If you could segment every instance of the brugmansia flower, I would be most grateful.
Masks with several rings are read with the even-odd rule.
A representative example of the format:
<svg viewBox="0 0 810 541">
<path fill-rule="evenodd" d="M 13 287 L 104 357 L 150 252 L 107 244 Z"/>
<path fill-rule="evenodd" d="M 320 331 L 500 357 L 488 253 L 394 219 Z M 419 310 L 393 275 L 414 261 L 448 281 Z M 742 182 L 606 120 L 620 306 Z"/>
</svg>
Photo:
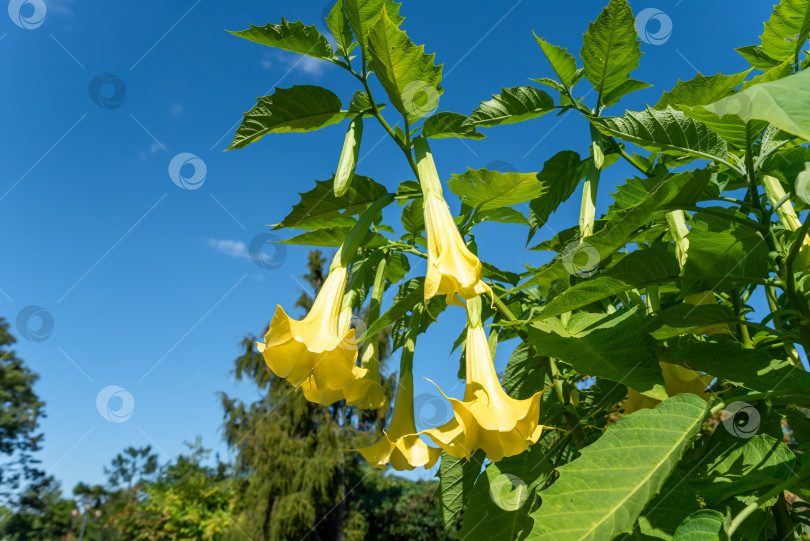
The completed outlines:
<svg viewBox="0 0 810 541">
<path fill-rule="evenodd" d="M 538 423 L 542 390 L 526 400 L 515 400 L 505 393 L 496 374 L 485 333 L 481 321 L 481 298 L 477 297 L 467 302 L 468 324 L 466 346 L 466 373 L 467 381 L 463 400 L 448 398 L 452 404 L 455 417 L 443 426 L 422 431 L 449 454 L 457 458 L 469 458 L 476 449 L 483 449 L 490 460 L 498 461 L 505 457 L 519 454 L 539 438 L 544 427 Z"/>
<path fill-rule="evenodd" d="M 265 336 L 264 344 L 258 344 L 267 365 L 274 374 L 287 380 L 296 387 L 301 387 L 309 400 L 327 405 L 342 398 L 342 389 L 357 378 L 354 372 L 358 349 L 346 346 L 354 342 L 354 330 L 341 328 L 341 311 L 348 269 L 340 264 L 340 251 L 331 265 L 330 270 L 309 312 L 300 322 L 288 316 L 279 305 Z"/>
<path fill-rule="evenodd" d="M 426 301 L 437 295 L 446 295 L 448 303 L 461 304 L 456 295 L 464 299 L 469 299 L 491 289 L 481 279 L 482 266 L 480 261 L 467 247 L 457 228 L 449 208 L 443 197 L 440 181 L 431 153 L 426 141 L 423 137 L 419 137 L 414 141 L 419 177 L 424 197 L 424 218 L 428 247 L 428 257 L 424 291 Z"/>
<path fill-rule="evenodd" d="M 671 397 L 683 393 L 692 393 L 708 401 L 708 394 L 704 391 L 711 381 L 711 377 L 675 364 L 660 362 L 667 394 Z M 624 414 L 628 415 L 641 409 L 649 409 L 654 407 L 661 401 L 641 394 L 631 388 L 628 388 L 628 398 L 624 404 Z"/>
<path fill-rule="evenodd" d="M 439 458 L 441 450 L 427 445 L 417 434 L 414 418 L 412 362 L 416 331 L 414 322 L 422 315 L 418 308 L 414 312 L 402 354 L 399 380 L 391 422 L 383 437 L 371 446 L 358 450 L 370 464 L 377 468 L 383 468 L 389 463 L 397 471 L 411 470 L 417 467 L 431 468 Z"/>
</svg>

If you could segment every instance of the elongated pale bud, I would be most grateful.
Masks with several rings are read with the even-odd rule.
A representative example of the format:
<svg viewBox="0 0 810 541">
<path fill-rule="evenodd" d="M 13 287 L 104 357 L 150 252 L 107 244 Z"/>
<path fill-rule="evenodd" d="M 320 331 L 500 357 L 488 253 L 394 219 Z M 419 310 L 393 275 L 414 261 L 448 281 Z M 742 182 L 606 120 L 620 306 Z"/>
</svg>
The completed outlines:
<svg viewBox="0 0 810 541">
<path fill-rule="evenodd" d="M 684 212 L 681 210 L 676 210 L 667 213 L 665 217 L 670 230 L 670 234 L 675 242 L 676 250 L 676 254 L 682 270 L 687 260 L 689 243 L 687 237 L 689 230 L 686 224 Z"/>
<path fill-rule="evenodd" d="M 800 228 L 802 224 L 793 206 L 792 202 L 789 200 L 783 203 L 776 211 L 785 228 L 791 231 L 795 231 Z M 772 205 L 775 206 L 786 194 L 779 180 L 773 176 L 763 175 L 761 181 L 764 189 Z M 803 245 L 800 250 L 801 259 L 806 269 L 810 268 L 810 240 L 806 235 L 803 241 Z"/>
<path fill-rule="evenodd" d="M 340 197 L 347 191 L 353 178 L 358 158 L 360 145 L 363 129 L 362 117 L 358 116 L 351 122 L 347 131 L 337 170 L 334 179 L 334 185 L 333 189 L 336 196 Z"/>
</svg>

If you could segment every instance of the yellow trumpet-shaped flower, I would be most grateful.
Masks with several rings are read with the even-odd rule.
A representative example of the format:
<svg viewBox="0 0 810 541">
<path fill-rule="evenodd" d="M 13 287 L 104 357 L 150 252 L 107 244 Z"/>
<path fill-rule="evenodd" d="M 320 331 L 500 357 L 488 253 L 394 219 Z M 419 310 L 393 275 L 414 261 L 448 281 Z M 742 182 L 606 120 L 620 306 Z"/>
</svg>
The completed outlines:
<svg viewBox="0 0 810 541">
<path fill-rule="evenodd" d="M 659 362 L 665 383 L 666 393 L 671 397 L 683 393 L 692 393 L 708 401 L 708 394 L 704 391 L 711 381 L 713 377 L 671 363 Z M 649 409 L 654 407 L 661 401 L 641 394 L 631 388 L 628 388 L 628 397 L 623 406 L 625 416 L 642 409 Z"/>
<path fill-rule="evenodd" d="M 450 398 L 455 417 L 441 427 L 422 431 L 449 454 L 457 458 L 469 458 L 477 448 L 483 449 L 490 460 L 498 461 L 505 457 L 521 454 L 530 444 L 537 442 L 544 427 L 539 424 L 540 403 L 542 391 L 525 400 L 515 400 L 505 393 L 496 374 L 485 333 L 480 318 L 480 296 L 468 301 L 467 306 L 469 317 L 466 346 L 466 372 L 467 382 L 463 400 Z"/>
<path fill-rule="evenodd" d="M 440 180 L 429 148 L 425 139 L 420 137 L 415 140 L 414 146 L 417 158 L 417 168 L 424 197 L 424 218 L 428 248 L 428 257 L 424 291 L 426 301 L 437 295 L 446 295 L 448 303 L 461 304 L 456 295 L 466 300 L 491 290 L 481 279 L 482 266 L 480 260 L 467 247 L 454 221 L 448 205 L 443 197 Z"/>
<path fill-rule="evenodd" d="M 340 265 L 338 253 L 309 313 L 300 322 L 288 316 L 281 306 L 277 307 L 263 344 L 258 345 L 270 370 L 279 377 L 286 379 L 296 387 L 301 387 L 309 400 L 327 405 L 342 398 L 344 388 L 357 378 L 356 366 L 357 348 L 351 346 L 354 342 L 354 329 L 342 329 L 340 316 L 347 275 L 347 267 Z"/>
<path fill-rule="evenodd" d="M 384 468 L 389 462 L 393 468 L 398 471 L 411 470 L 417 467 L 431 468 L 437 461 L 441 454 L 441 450 L 427 445 L 418 435 L 415 426 L 413 404 L 413 378 L 411 372 L 401 375 L 397 391 L 393 413 L 388 429 L 382 438 L 370 446 L 358 450 L 370 464 L 377 468 Z"/>
<path fill-rule="evenodd" d="M 411 470 L 417 467 L 431 468 L 438 460 L 442 450 L 427 445 L 419 436 L 416 430 L 414 416 L 412 361 L 415 344 L 415 336 L 421 312 L 418 307 L 414 312 L 403 349 L 400 367 L 400 372 L 394 407 L 389 427 L 382 438 L 370 446 L 358 450 L 370 464 L 377 468 L 383 468 L 388 464 L 398 471 Z"/>
</svg>

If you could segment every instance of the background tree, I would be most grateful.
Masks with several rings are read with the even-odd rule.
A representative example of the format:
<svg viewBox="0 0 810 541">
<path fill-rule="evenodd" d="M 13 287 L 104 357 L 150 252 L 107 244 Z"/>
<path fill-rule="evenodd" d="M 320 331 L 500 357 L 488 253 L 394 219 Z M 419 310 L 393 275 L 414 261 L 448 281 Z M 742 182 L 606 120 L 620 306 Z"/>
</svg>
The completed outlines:
<svg viewBox="0 0 810 541">
<path fill-rule="evenodd" d="M 16 491 L 24 480 L 37 480 L 43 474 L 34 467 L 38 462 L 31 454 L 37 450 L 43 434 L 37 432 L 39 420 L 43 415 L 44 402 L 39 399 L 32 387 L 39 376 L 27 367 L 22 359 L 18 358 L 11 347 L 16 341 L 9 331 L 9 325 L 4 318 L 0 318 L 0 460 L 0 501 L 7 499 Z"/>
</svg>

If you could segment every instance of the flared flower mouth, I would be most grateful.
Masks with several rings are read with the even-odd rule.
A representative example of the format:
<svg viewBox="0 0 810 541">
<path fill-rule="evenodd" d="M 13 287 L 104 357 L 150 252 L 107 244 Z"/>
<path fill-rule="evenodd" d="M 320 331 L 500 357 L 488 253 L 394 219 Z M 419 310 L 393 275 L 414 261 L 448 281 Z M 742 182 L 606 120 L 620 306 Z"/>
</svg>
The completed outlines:
<svg viewBox="0 0 810 541">
<path fill-rule="evenodd" d="M 694 394 L 705 400 L 709 400 L 709 395 L 705 390 L 713 378 L 702 373 L 671 363 L 659 362 L 662 372 L 667 394 L 671 397 L 684 393 Z M 624 416 L 642 409 L 649 409 L 654 407 L 661 401 L 656 399 L 642 395 L 633 389 L 628 387 L 628 398 L 623 404 Z"/>
<path fill-rule="evenodd" d="M 344 266 L 335 266 L 328 275 L 310 311 L 305 318 L 299 321 L 289 317 L 279 305 L 265 336 L 265 343 L 258 346 L 269 368 L 279 377 L 286 379 L 296 387 L 302 387 L 310 400 L 327 405 L 342 398 L 342 389 L 357 377 L 356 369 L 357 349 L 351 345 L 355 343 L 353 328 L 341 333 L 340 317 L 341 305 L 346 284 L 347 270 Z"/>
<path fill-rule="evenodd" d="M 480 324 L 470 324 L 467 335 L 467 383 L 463 400 L 449 398 L 455 417 L 440 427 L 424 430 L 419 434 L 425 434 L 449 454 L 457 458 L 469 458 L 476 449 L 483 449 L 490 460 L 498 461 L 505 457 L 521 454 L 531 443 L 536 443 L 545 427 L 539 424 L 540 404 L 542 391 L 525 400 L 513 399 L 504 392 L 497 377 L 489 350 L 485 331 Z"/>
</svg>

